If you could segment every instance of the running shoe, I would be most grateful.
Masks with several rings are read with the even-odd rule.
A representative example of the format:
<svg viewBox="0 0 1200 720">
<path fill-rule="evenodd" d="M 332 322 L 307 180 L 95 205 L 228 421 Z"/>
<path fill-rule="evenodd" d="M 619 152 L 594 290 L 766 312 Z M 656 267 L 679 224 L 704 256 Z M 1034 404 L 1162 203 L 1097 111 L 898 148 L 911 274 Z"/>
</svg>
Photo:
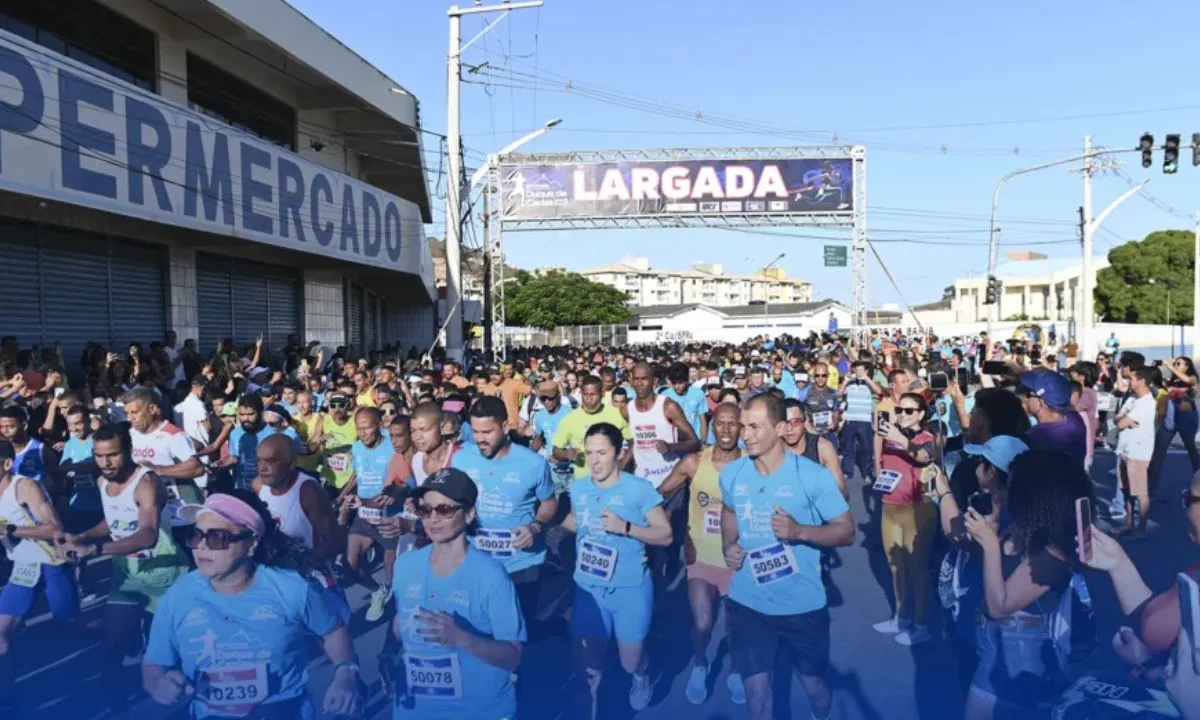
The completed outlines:
<svg viewBox="0 0 1200 720">
<path fill-rule="evenodd" d="M 704 703 L 708 696 L 707 683 L 708 667 L 705 665 L 693 665 L 689 677 L 685 690 L 685 696 L 690 703 L 698 705 Z"/>
<path fill-rule="evenodd" d="M 640 711 L 648 707 L 653 695 L 653 686 L 648 675 L 641 675 L 633 674 L 629 696 L 629 700 L 631 708 L 636 711 Z"/>
<path fill-rule="evenodd" d="M 391 593 L 390 589 L 381 587 L 370 595 L 370 602 L 365 616 L 366 622 L 375 622 L 379 620 L 383 617 L 387 603 L 391 597 Z"/>
</svg>

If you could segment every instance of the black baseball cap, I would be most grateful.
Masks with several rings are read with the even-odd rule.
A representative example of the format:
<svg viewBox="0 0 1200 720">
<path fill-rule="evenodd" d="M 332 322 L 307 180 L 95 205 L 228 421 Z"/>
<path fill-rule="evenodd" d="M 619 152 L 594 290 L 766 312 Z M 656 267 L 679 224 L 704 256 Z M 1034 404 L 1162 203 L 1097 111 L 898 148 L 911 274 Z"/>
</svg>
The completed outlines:
<svg viewBox="0 0 1200 720">
<path fill-rule="evenodd" d="M 443 468 L 429 476 L 423 485 L 416 489 L 412 494 L 414 501 L 419 501 L 427 492 L 434 491 L 441 493 L 453 501 L 466 507 L 474 507 L 478 496 L 478 490 L 474 481 L 462 470 L 455 468 Z"/>
</svg>

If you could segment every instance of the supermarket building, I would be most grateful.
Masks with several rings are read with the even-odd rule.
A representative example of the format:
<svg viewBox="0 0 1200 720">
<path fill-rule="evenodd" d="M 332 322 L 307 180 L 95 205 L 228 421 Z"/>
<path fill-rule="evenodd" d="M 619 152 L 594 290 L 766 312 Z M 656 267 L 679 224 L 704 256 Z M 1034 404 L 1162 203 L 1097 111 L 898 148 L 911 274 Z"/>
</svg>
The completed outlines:
<svg viewBox="0 0 1200 720">
<path fill-rule="evenodd" d="M 417 99 L 282 0 L 0 0 L 0 335 L 16 335 L 21 346 L 61 343 L 69 365 L 89 340 L 115 348 L 161 339 L 168 328 L 209 352 L 220 337 L 248 343 L 261 333 L 277 349 L 292 333 L 332 348 L 348 343 L 365 352 L 388 343 L 428 346 L 435 334 L 435 288 L 423 226 L 431 220 Z"/>
</svg>

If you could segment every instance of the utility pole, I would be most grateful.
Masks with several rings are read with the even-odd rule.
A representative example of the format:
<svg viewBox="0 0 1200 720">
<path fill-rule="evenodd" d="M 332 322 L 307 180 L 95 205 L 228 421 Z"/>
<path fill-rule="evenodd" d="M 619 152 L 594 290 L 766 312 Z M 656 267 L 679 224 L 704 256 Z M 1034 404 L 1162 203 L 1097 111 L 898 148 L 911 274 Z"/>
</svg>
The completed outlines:
<svg viewBox="0 0 1200 720">
<path fill-rule="evenodd" d="M 513 10 L 538 7 L 543 4 L 542 0 L 532 0 L 525 2 L 463 8 L 453 6 L 449 8 L 449 50 L 447 64 L 447 118 L 448 178 L 445 208 L 446 242 L 446 351 L 448 356 L 457 361 L 462 361 L 464 349 L 463 324 L 461 319 L 462 287 L 461 245 L 463 212 L 462 199 L 463 182 L 459 180 L 464 174 L 461 155 L 461 53 L 503 19 Z M 500 12 L 501 15 L 465 44 L 461 42 L 461 20 L 464 15 Z"/>
<path fill-rule="evenodd" d="M 1092 175 L 1094 170 L 1091 137 L 1086 135 L 1084 139 L 1083 191 L 1084 195 L 1081 214 L 1082 228 L 1081 248 L 1082 252 L 1082 267 L 1080 283 L 1081 291 L 1081 316 L 1079 345 L 1086 357 L 1090 357 L 1093 350 L 1091 334 L 1093 326 L 1093 287 L 1092 268 L 1093 236 L 1094 230 L 1092 200 Z"/>
<path fill-rule="evenodd" d="M 483 257 L 483 340 L 485 357 L 489 363 L 494 361 L 494 343 L 493 312 L 494 304 L 493 291 L 493 255 L 491 245 L 492 241 L 489 225 L 491 208 L 490 201 L 490 186 L 485 186 L 484 191 L 485 195 L 484 210 L 482 217 L 484 242 Z"/>
<path fill-rule="evenodd" d="M 1193 320 L 1192 349 L 1188 356 L 1195 358 L 1200 351 L 1200 211 L 1195 214 L 1194 239 L 1193 295 Z"/>
</svg>

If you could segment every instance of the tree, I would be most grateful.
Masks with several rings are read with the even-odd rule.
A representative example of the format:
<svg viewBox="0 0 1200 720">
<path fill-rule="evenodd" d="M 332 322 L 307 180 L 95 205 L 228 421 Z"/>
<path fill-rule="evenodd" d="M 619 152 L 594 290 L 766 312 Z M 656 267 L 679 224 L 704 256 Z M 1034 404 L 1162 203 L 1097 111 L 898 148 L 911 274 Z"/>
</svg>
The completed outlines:
<svg viewBox="0 0 1200 720">
<path fill-rule="evenodd" d="M 505 286 L 505 312 L 507 325 L 517 327 L 532 327 L 549 330 L 559 326 L 616 324 L 625 322 L 631 317 L 627 305 L 629 298 L 624 292 L 607 285 L 591 281 L 579 274 L 553 271 L 543 275 L 534 276 L 524 272 L 519 272 L 515 282 Z"/>
<path fill-rule="evenodd" d="M 1194 237 L 1191 231 L 1168 230 L 1152 232 L 1141 241 L 1132 241 L 1114 248 L 1107 254 L 1111 266 L 1098 272 L 1094 296 L 1097 312 L 1108 322 L 1167 324 L 1169 292 L 1170 324 L 1191 324 L 1193 315 L 1192 298 L 1194 263 Z"/>
</svg>

